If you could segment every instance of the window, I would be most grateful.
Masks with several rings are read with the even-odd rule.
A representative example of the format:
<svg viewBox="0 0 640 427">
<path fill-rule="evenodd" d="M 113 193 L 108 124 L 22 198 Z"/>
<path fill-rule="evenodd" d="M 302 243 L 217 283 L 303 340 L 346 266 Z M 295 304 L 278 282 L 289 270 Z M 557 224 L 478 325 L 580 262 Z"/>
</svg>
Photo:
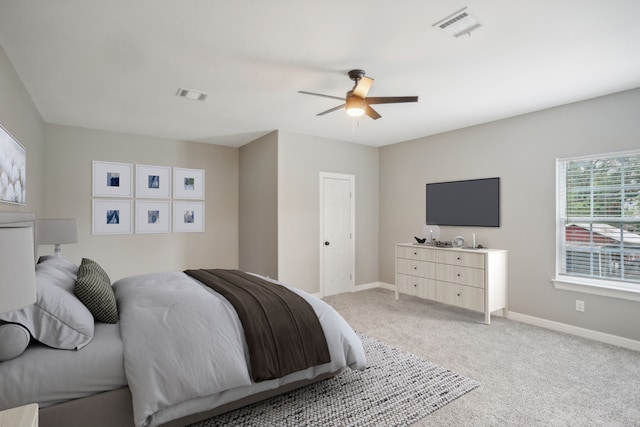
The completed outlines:
<svg viewBox="0 0 640 427">
<path fill-rule="evenodd" d="M 556 282 L 571 283 L 634 292 L 640 298 L 640 151 L 623 153 L 607 154 L 582 158 L 562 159 L 557 160 L 557 211 Z"/>
</svg>

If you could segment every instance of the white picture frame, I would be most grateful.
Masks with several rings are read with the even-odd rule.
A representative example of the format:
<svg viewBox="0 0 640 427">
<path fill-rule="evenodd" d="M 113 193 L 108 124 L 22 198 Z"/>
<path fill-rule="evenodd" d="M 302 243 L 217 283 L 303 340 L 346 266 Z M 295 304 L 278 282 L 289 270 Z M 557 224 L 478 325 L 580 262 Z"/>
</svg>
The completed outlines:
<svg viewBox="0 0 640 427">
<path fill-rule="evenodd" d="M 171 167 L 144 165 L 136 164 L 136 198 L 143 198 L 169 199 L 171 194 Z"/>
<path fill-rule="evenodd" d="M 205 171 L 201 169 L 175 168 L 174 166 L 173 171 L 173 198 L 176 199 L 199 200 L 204 200 L 205 190 Z"/>
<path fill-rule="evenodd" d="M 4 127 L 0 125 L 0 202 L 26 205 L 26 150 Z"/>
<path fill-rule="evenodd" d="M 132 178 L 133 172 L 133 165 L 128 163 L 120 163 L 97 161 L 93 161 L 93 191 L 92 193 L 94 197 L 132 197 L 133 187 L 133 182 Z"/>
<path fill-rule="evenodd" d="M 135 234 L 158 233 L 171 233 L 171 208 L 169 201 L 157 201 L 137 200 L 135 212 L 136 220 Z"/>
<path fill-rule="evenodd" d="M 93 199 L 92 234 L 96 235 L 119 234 L 132 234 L 132 200 L 121 200 Z"/>
<path fill-rule="evenodd" d="M 173 232 L 204 232 L 204 217 L 205 211 L 204 202 L 182 202 L 174 201 L 173 206 Z"/>
</svg>

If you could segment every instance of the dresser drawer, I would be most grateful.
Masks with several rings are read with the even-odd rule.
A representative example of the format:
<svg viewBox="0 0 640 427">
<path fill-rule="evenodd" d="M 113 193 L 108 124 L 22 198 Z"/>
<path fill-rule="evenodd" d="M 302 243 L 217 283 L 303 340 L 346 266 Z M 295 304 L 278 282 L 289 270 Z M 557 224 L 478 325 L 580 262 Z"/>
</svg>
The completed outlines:
<svg viewBox="0 0 640 427">
<path fill-rule="evenodd" d="M 397 273 L 429 278 L 435 278 L 435 264 L 431 262 L 420 261 L 402 258 L 397 258 Z"/>
<path fill-rule="evenodd" d="M 397 280 L 398 292 L 431 300 L 435 299 L 435 280 L 426 278 L 401 274 L 397 274 Z"/>
<path fill-rule="evenodd" d="M 465 308 L 476 311 L 485 311 L 484 306 L 484 290 L 478 288 L 450 283 L 436 282 L 436 301 Z"/>
<path fill-rule="evenodd" d="M 397 255 L 399 258 L 403 258 L 424 261 L 434 261 L 434 251 L 431 249 L 414 246 L 410 247 L 406 246 L 397 246 Z"/>
<path fill-rule="evenodd" d="M 436 264 L 436 280 L 443 281 L 480 288 L 485 288 L 485 270 L 476 268 L 463 267 L 459 266 L 444 264 Z"/>
<path fill-rule="evenodd" d="M 484 268 L 485 256 L 482 254 L 470 252 L 458 251 L 443 250 L 437 252 L 435 256 L 435 261 L 438 263 L 468 267 L 479 268 Z"/>
</svg>

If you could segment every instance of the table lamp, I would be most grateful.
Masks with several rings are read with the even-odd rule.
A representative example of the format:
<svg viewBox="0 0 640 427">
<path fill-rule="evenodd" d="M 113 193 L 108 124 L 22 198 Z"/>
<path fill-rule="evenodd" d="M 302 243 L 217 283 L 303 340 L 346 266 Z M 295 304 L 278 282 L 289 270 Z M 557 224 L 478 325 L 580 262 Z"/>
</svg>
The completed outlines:
<svg viewBox="0 0 640 427">
<path fill-rule="evenodd" d="M 37 222 L 37 237 L 36 241 L 38 245 L 55 245 L 54 254 L 57 256 L 61 256 L 61 250 L 60 245 L 65 244 L 76 243 L 78 242 L 76 220 L 73 218 L 57 218 L 55 219 L 39 219 Z"/>
</svg>

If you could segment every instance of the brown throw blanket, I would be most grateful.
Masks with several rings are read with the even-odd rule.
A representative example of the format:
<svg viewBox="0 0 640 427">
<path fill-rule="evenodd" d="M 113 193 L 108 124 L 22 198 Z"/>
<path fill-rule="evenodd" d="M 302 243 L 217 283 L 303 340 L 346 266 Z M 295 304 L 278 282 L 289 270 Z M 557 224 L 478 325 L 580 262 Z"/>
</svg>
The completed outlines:
<svg viewBox="0 0 640 427">
<path fill-rule="evenodd" d="M 222 295 L 233 305 L 242 323 L 248 347 L 253 380 L 257 382 L 278 378 L 312 366 L 331 362 L 330 355 L 323 330 L 313 308 L 300 296 L 284 287 L 238 270 L 208 269 L 185 270 L 186 274 L 198 280 Z"/>
</svg>

